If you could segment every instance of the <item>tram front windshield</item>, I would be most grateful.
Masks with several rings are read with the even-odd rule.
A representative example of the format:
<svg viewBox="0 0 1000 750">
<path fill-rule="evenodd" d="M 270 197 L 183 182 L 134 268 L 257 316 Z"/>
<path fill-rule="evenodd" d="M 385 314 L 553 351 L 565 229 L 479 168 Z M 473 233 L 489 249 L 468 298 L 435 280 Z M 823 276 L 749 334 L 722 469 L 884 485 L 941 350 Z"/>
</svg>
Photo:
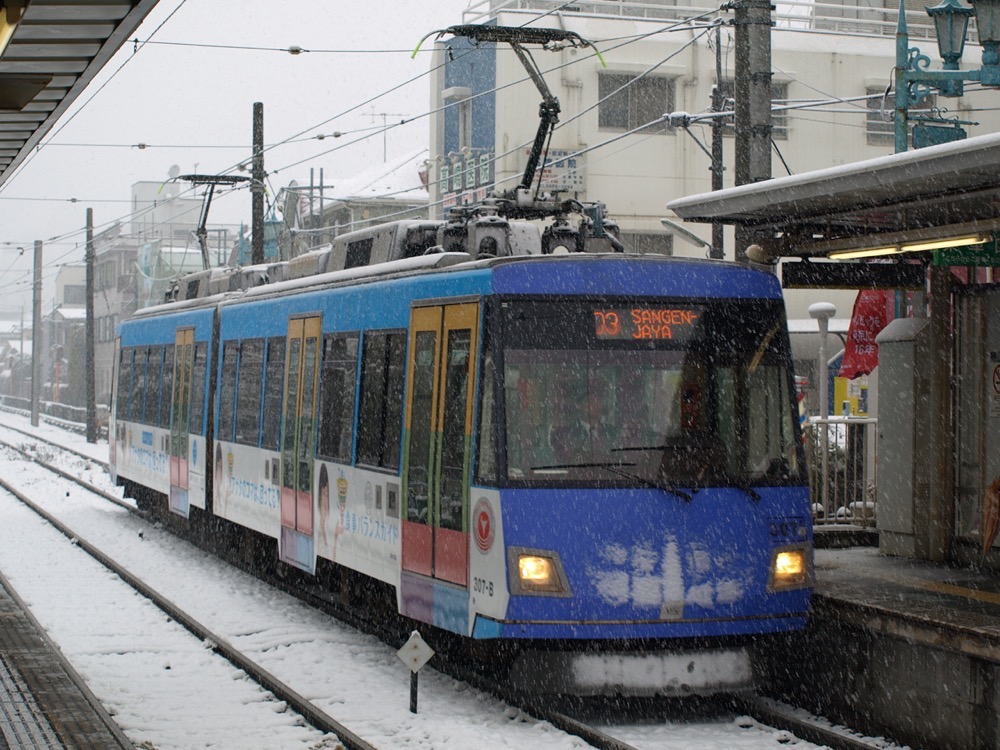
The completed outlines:
<svg viewBox="0 0 1000 750">
<path fill-rule="evenodd" d="M 756 300 L 650 301 L 510 300 L 500 305 L 503 376 L 506 478 L 514 484 L 588 484 L 693 488 L 714 485 L 741 486 L 797 483 L 803 481 L 803 464 L 798 443 L 784 310 L 781 302 Z"/>
</svg>

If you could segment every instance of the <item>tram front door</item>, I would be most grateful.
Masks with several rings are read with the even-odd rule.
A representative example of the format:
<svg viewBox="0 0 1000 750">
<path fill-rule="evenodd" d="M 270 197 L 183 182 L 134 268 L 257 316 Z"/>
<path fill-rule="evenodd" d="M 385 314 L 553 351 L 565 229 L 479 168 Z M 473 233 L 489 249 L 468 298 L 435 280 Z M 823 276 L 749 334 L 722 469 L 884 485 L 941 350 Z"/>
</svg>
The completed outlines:
<svg viewBox="0 0 1000 750">
<path fill-rule="evenodd" d="M 194 330 L 190 328 L 177 330 L 175 341 L 175 352 L 171 406 L 169 451 L 170 477 L 169 510 L 186 518 L 189 514 L 189 438 L 191 403 L 191 387 L 194 351 Z"/>
<path fill-rule="evenodd" d="M 404 519 L 402 523 L 402 571 L 468 588 L 469 541 L 468 525 L 471 440 L 479 305 L 475 303 L 414 308 L 411 315 L 403 472 Z"/>
<path fill-rule="evenodd" d="M 284 562 L 311 573 L 315 571 L 312 486 L 314 443 L 316 431 L 316 401 L 319 370 L 319 347 L 321 335 L 321 317 L 293 318 L 289 322 L 286 348 L 286 373 L 282 417 L 279 557 Z"/>
</svg>

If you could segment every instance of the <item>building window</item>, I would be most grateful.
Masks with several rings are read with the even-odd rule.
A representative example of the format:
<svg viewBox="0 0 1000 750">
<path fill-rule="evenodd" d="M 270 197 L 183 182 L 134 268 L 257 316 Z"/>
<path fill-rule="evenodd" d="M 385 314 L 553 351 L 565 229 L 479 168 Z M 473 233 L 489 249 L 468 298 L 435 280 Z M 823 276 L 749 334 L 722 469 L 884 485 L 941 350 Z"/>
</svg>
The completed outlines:
<svg viewBox="0 0 1000 750">
<path fill-rule="evenodd" d="M 645 76 L 639 79 L 635 75 L 616 73 L 598 73 L 600 103 L 598 109 L 599 128 L 627 131 L 636 130 L 652 122 L 643 132 L 666 133 L 671 130 L 661 118 L 674 109 L 675 93 L 674 79 L 662 76 Z"/>
<path fill-rule="evenodd" d="M 68 305 L 82 305 L 86 303 L 86 287 L 82 285 L 65 285 L 63 292 L 63 302 Z"/>
<path fill-rule="evenodd" d="M 774 107 L 779 107 L 787 104 L 788 94 L 788 83 L 771 81 L 772 116 L 771 120 L 772 132 L 772 139 L 786 140 L 788 136 L 789 120 L 786 110 L 774 111 Z M 735 79 L 725 79 L 720 83 L 724 110 L 734 111 L 735 89 Z M 724 117 L 724 136 L 735 137 L 734 116 Z"/>
<path fill-rule="evenodd" d="M 886 145 L 893 146 L 895 142 L 894 121 L 895 97 L 893 93 L 886 94 L 884 87 L 867 87 L 866 94 L 870 97 L 866 101 L 867 110 L 866 121 L 866 139 L 868 145 Z"/>
</svg>

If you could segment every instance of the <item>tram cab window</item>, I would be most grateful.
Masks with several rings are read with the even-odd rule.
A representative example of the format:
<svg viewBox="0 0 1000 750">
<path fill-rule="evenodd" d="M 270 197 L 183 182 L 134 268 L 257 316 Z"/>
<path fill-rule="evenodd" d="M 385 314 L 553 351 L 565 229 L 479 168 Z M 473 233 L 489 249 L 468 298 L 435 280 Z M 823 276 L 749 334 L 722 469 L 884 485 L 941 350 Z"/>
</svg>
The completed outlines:
<svg viewBox="0 0 1000 750">
<path fill-rule="evenodd" d="M 261 423 L 260 417 L 261 389 L 263 381 L 264 339 L 244 340 L 240 346 L 237 388 L 236 436 L 235 442 L 256 447 L 258 443 Z"/>
<path fill-rule="evenodd" d="M 263 417 L 261 446 L 267 450 L 278 451 L 280 444 L 280 435 L 284 381 L 286 343 L 284 337 L 274 337 L 267 340 L 264 392 Z"/>
<path fill-rule="evenodd" d="M 405 374 L 405 356 L 406 336 L 404 332 L 366 332 L 363 339 L 362 356 L 360 413 L 358 419 L 358 437 L 357 460 L 359 464 L 389 469 L 398 469 L 399 465 L 403 407 L 403 385 Z"/>
<path fill-rule="evenodd" d="M 785 326 L 783 307 L 777 302 L 749 301 L 659 301 L 638 307 L 633 300 L 614 303 L 523 301 L 504 303 L 502 316 L 504 440 L 506 464 L 501 470 L 507 481 L 519 483 L 655 486 L 665 483 L 686 486 L 765 484 L 799 481 L 803 465 L 795 425 L 787 338 L 774 335 Z M 653 320 L 672 320 L 673 331 L 624 330 L 607 322 L 632 313 L 631 306 Z"/>
<path fill-rule="evenodd" d="M 348 464 L 351 460 L 359 335 L 355 334 L 329 334 L 324 339 L 321 382 L 320 431 L 318 454 L 322 457 Z"/>
</svg>

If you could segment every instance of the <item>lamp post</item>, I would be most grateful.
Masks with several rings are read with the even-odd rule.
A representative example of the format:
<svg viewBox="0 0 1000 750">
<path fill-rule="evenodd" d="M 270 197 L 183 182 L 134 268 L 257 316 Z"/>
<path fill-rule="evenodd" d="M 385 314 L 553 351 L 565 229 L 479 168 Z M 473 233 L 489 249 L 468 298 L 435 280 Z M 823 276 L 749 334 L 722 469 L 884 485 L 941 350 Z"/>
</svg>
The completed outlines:
<svg viewBox="0 0 1000 750">
<path fill-rule="evenodd" d="M 808 309 L 810 316 L 817 320 L 820 335 L 818 361 L 819 417 L 817 424 L 820 429 L 821 473 L 821 493 L 823 512 L 827 518 L 829 512 L 828 501 L 828 484 L 827 480 L 828 466 L 828 447 L 829 437 L 827 420 L 829 416 L 828 395 L 828 366 L 826 348 L 829 326 L 829 321 L 836 313 L 836 307 L 832 303 L 824 302 L 818 302 L 810 305 Z"/>
<path fill-rule="evenodd" d="M 917 48 L 909 46 L 904 4 L 901 0 L 896 35 L 896 47 L 895 149 L 897 153 L 907 151 L 909 143 L 909 108 L 937 90 L 944 97 L 959 97 L 964 94 L 964 81 L 976 81 L 985 86 L 1000 87 L 1000 0 L 970 0 L 972 7 L 963 4 L 958 0 L 944 0 L 926 10 L 934 23 L 940 55 L 944 62 L 942 70 L 929 70 L 930 59 Z M 969 19 L 975 14 L 980 43 L 983 47 L 982 66 L 975 70 L 960 70 L 959 65 L 964 49 Z M 964 130 L 955 126 L 954 131 L 942 140 L 955 140 L 964 136 Z M 970 124 L 952 120 L 953 124 Z M 944 120 L 922 117 L 923 120 Z"/>
</svg>

